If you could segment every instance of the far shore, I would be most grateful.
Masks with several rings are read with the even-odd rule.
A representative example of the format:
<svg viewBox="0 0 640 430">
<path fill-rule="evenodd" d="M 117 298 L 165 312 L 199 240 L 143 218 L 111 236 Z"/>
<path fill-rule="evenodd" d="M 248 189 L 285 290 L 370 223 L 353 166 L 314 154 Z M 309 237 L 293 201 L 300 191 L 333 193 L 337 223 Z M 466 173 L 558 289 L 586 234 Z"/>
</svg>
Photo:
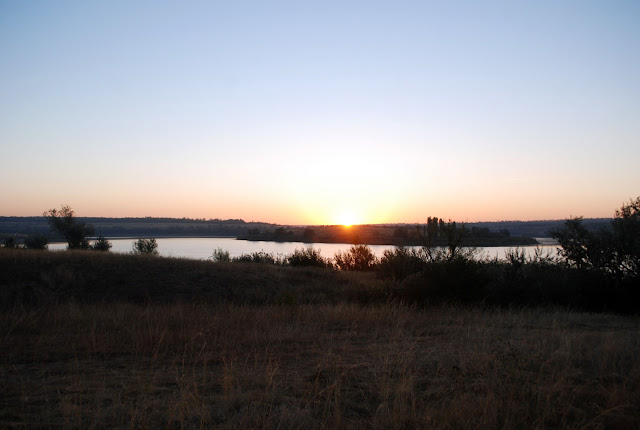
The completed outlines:
<svg viewBox="0 0 640 430">
<path fill-rule="evenodd" d="M 244 240 L 250 242 L 296 243 L 300 243 L 308 245 L 319 244 L 337 244 L 350 245 L 355 243 L 337 240 L 319 240 L 308 242 L 301 240 L 292 239 L 288 240 L 278 240 L 263 238 L 253 238 L 233 236 L 209 235 L 188 236 L 184 235 L 139 235 L 137 236 L 103 236 L 108 240 L 134 240 L 142 238 L 169 239 L 227 239 Z M 462 247 L 507 247 L 548 245 L 557 243 L 551 238 L 524 238 L 514 237 L 510 244 L 505 243 L 482 241 L 474 241 L 470 244 L 463 242 Z M 417 244 L 403 244 L 385 242 L 367 243 L 358 243 L 356 244 L 382 246 L 397 246 L 418 247 L 423 245 Z M 49 244 L 62 244 L 67 243 L 63 240 L 52 240 Z M 447 246 L 442 244 L 436 243 L 435 247 Z M 96 240 L 97 236 L 88 238 L 91 240 Z"/>
</svg>

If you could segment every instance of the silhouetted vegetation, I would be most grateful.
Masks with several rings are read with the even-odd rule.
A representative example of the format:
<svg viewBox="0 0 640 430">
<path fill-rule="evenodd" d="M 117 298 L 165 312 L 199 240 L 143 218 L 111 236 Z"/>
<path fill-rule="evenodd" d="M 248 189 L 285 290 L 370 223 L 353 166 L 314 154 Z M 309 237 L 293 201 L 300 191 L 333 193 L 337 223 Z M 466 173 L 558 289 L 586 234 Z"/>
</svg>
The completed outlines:
<svg viewBox="0 0 640 430">
<path fill-rule="evenodd" d="M 245 254 L 232 258 L 231 261 L 235 263 L 250 263 L 269 264 L 273 265 L 277 264 L 282 266 L 286 261 L 284 257 L 274 255 L 273 253 L 269 253 L 262 251 L 258 251 L 260 252 L 256 252 Z"/>
<path fill-rule="evenodd" d="M 341 270 L 354 270 L 365 271 L 372 270 L 376 267 L 378 260 L 371 250 L 370 246 L 364 245 L 354 245 L 347 251 L 342 252 L 338 251 L 334 256 L 335 266 Z"/>
<path fill-rule="evenodd" d="M 14 249 L 18 248 L 18 244 L 14 236 L 9 236 L 5 238 L 3 242 L 3 247 L 6 249 Z"/>
<path fill-rule="evenodd" d="M 74 211 L 68 206 L 62 206 L 60 210 L 54 208 L 45 212 L 44 215 L 47 219 L 51 229 L 63 236 L 67 242 L 69 249 L 90 249 L 88 237 L 94 233 L 94 228 L 86 223 L 78 221 L 74 216 Z"/>
<path fill-rule="evenodd" d="M 96 231 L 108 238 L 123 237 L 235 237 L 254 240 L 274 240 L 273 233 L 277 227 L 284 227 L 286 231 L 293 231 L 293 237 L 283 237 L 288 241 L 324 243 L 354 243 L 353 238 L 359 239 L 358 243 L 376 245 L 420 246 L 421 244 L 415 232 L 415 225 L 403 224 L 351 226 L 348 230 L 342 226 L 285 226 L 234 219 L 225 220 L 215 219 L 161 218 L 153 217 L 131 218 L 78 217 L 78 221 L 93 225 Z M 516 246 L 535 245 L 534 237 L 550 237 L 550 230 L 561 228 L 565 220 L 552 220 L 548 221 L 504 221 L 467 223 L 466 227 L 471 231 L 463 240 L 463 246 Z M 0 237 L 16 236 L 20 239 L 30 235 L 45 234 L 51 243 L 64 238 L 51 230 L 46 217 L 28 217 L 0 216 Z M 592 232 L 610 224 L 611 219 L 583 219 L 583 225 Z"/>
<path fill-rule="evenodd" d="M 477 260 L 476 248 L 460 246 L 466 234 L 472 234 L 465 226 L 435 218 L 429 218 L 426 224 L 417 227 L 417 233 L 423 245 L 418 248 L 398 247 L 394 250 L 387 250 L 379 260 L 367 245 L 353 245 L 349 250 L 334 254 L 333 263 L 324 260 L 310 248 L 296 251 L 294 255 L 281 258 L 262 253 L 231 259 L 236 262 L 254 262 L 298 266 L 307 264 L 319 267 L 331 267 L 343 271 L 373 271 L 380 278 L 388 281 L 387 298 L 414 303 L 454 302 L 461 303 L 482 303 L 498 305 L 560 305 L 598 311 L 610 309 L 622 312 L 633 312 L 635 300 L 639 297 L 637 267 L 638 201 L 624 206 L 617 212 L 610 231 L 595 233 L 581 227 L 580 220 L 567 220 L 566 229 L 557 235 L 561 246 L 559 258 L 543 255 L 540 247 L 532 257 L 527 257 L 523 250 L 516 248 L 508 253 L 505 260 Z M 476 230 L 475 234 L 487 234 L 485 230 Z M 435 246 L 443 241 L 447 246 Z"/>
<path fill-rule="evenodd" d="M 42 235 L 31 235 L 24 238 L 23 244 L 19 243 L 15 236 L 9 236 L 4 239 L 2 245 L 6 249 L 23 249 L 44 250 L 48 249 L 48 240 L 46 236 Z"/>
<path fill-rule="evenodd" d="M 146 238 L 141 238 L 133 242 L 132 246 L 132 250 L 134 254 L 138 254 L 156 256 L 159 254 L 157 248 L 159 247 L 155 238 L 145 239 Z"/>
<path fill-rule="evenodd" d="M 25 237 L 24 244 L 27 249 L 44 250 L 48 249 L 48 240 L 46 236 L 42 235 L 33 235 L 26 238 Z"/>
<path fill-rule="evenodd" d="M 469 229 L 465 226 L 443 220 L 436 217 L 429 217 L 427 224 L 416 226 L 379 225 L 327 226 L 301 227 L 279 227 L 272 230 L 252 228 L 245 233 L 238 236 L 239 239 L 258 241 L 275 241 L 329 243 L 341 243 L 379 245 L 414 246 L 423 246 L 422 231 L 428 230 L 433 233 L 431 246 L 447 246 L 449 239 L 448 235 L 454 233 L 461 236 L 457 246 L 520 246 L 537 244 L 536 240 L 528 237 L 511 236 L 508 231 L 493 232 L 486 228 L 474 228 Z M 452 230 L 451 225 L 456 225 Z"/>
<path fill-rule="evenodd" d="M 229 252 L 221 248 L 218 248 L 213 251 L 211 258 L 214 262 L 229 262 L 231 261 Z"/>
<path fill-rule="evenodd" d="M 517 248 L 507 255 L 507 260 L 478 260 L 474 248 L 461 246 L 465 236 L 472 233 L 466 226 L 432 217 L 413 231 L 423 244 L 417 248 L 398 247 L 387 251 L 378 259 L 367 245 L 353 245 L 349 250 L 336 253 L 333 259 L 324 259 L 318 251 L 310 247 L 300 249 L 289 255 L 276 255 L 262 251 L 231 257 L 227 251 L 220 249 L 214 251 L 211 259 L 218 263 L 248 263 L 266 265 L 334 269 L 341 272 L 370 272 L 385 286 L 383 295 L 380 290 L 372 290 L 372 297 L 365 292 L 358 293 L 359 300 L 366 302 L 389 300 L 422 304 L 443 302 L 495 304 L 500 306 L 513 305 L 551 305 L 571 306 L 593 311 L 612 310 L 632 313 L 640 292 L 638 288 L 638 199 L 618 210 L 609 230 L 594 232 L 584 229 L 579 218 L 567 220 L 564 229 L 555 233 L 561 245 L 559 257 L 553 258 L 539 254 L 529 259 Z M 133 243 L 133 253 L 157 255 L 157 242 L 153 239 L 139 239 Z M 103 238 L 94 245 L 96 249 L 108 242 Z M 65 221 L 72 232 L 75 225 L 73 221 Z M 289 230 L 281 229 L 278 234 L 289 235 Z M 63 207 L 67 220 L 71 214 Z M 400 230 L 396 234 L 403 237 L 405 232 Z"/>
<path fill-rule="evenodd" d="M 112 248 L 112 244 L 103 236 L 98 236 L 98 237 L 92 246 L 92 249 L 98 251 L 108 251 Z"/>
<path fill-rule="evenodd" d="M 562 248 L 560 252 L 570 266 L 580 269 L 589 269 L 602 272 L 620 278 L 632 277 L 639 278 L 640 258 L 640 196 L 635 201 L 631 201 L 616 211 L 615 216 L 608 229 L 603 228 L 594 232 L 584 227 L 582 218 L 573 218 L 566 221 L 564 228 L 553 231 L 553 237 L 557 239 Z"/>
<path fill-rule="evenodd" d="M 277 225 L 258 222 L 248 222 L 238 219 L 231 219 L 225 220 L 215 219 L 164 218 L 154 217 L 132 218 L 80 217 L 76 217 L 77 221 L 86 223 L 94 226 L 95 230 L 106 237 L 112 238 L 119 237 L 128 237 L 132 238 L 146 237 L 236 237 L 245 234 L 249 231 L 272 230 L 278 227 Z M 65 238 L 50 228 L 47 217 L 13 217 L 0 216 L 0 238 L 9 235 L 17 235 L 21 237 L 36 234 L 47 234 L 51 242 Z"/>
<path fill-rule="evenodd" d="M 442 219 L 434 218 L 429 218 L 427 224 L 417 227 L 418 236 L 422 244 L 422 249 L 425 259 L 429 262 L 448 261 L 452 261 L 459 258 L 472 258 L 476 249 L 468 247 L 465 251 L 461 247 L 463 238 L 469 234 L 464 224 L 459 225 L 455 222 L 450 221 L 445 223 Z"/>
<path fill-rule="evenodd" d="M 69 250 L 84 250 L 109 251 L 113 245 L 101 235 L 97 238 L 93 245 L 89 243 L 89 236 L 93 235 L 95 230 L 93 226 L 84 222 L 80 221 L 75 217 L 74 212 L 69 206 L 62 206 L 60 210 L 54 209 L 49 210 L 44 213 L 51 230 L 65 238 Z M 48 238 L 41 234 L 28 236 L 25 240 L 25 247 L 31 249 L 47 249 L 48 245 Z"/>
<path fill-rule="evenodd" d="M 420 272 L 425 269 L 427 262 L 424 253 L 424 249 L 420 249 L 400 247 L 397 247 L 393 250 L 385 250 L 378 264 L 378 270 L 382 277 L 392 280 L 402 280 L 409 276 Z"/>
<path fill-rule="evenodd" d="M 323 268 L 327 267 L 331 267 L 331 261 L 321 256 L 320 251 L 312 247 L 307 247 L 302 249 L 296 249 L 293 254 L 286 257 L 286 260 L 289 265 L 295 267 L 319 267 Z"/>
<path fill-rule="evenodd" d="M 222 220 L 151 218 L 111 218 L 77 217 L 76 220 L 93 226 L 97 232 L 106 237 L 231 237 L 259 241 L 288 241 L 312 243 L 343 243 L 381 245 L 416 246 L 422 245 L 415 229 L 415 225 L 356 225 L 347 228 L 343 226 L 283 226 L 239 220 Z M 462 246 L 521 246 L 535 244 L 535 239 L 517 234 L 495 230 L 505 224 L 489 224 L 495 229 L 487 231 L 486 223 L 471 223 L 466 226 L 470 229 L 462 241 Z M 0 235 L 23 237 L 40 234 L 47 235 L 50 242 L 65 239 L 56 230 L 51 230 L 46 217 L 0 217 Z M 439 241 L 444 244 L 445 238 L 440 237 Z"/>
<path fill-rule="evenodd" d="M 315 242 L 316 238 L 316 234 L 314 229 L 310 227 L 306 227 L 303 231 L 302 238 L 303 242 L 308 242 L 306 243 Z"/>
</svg>

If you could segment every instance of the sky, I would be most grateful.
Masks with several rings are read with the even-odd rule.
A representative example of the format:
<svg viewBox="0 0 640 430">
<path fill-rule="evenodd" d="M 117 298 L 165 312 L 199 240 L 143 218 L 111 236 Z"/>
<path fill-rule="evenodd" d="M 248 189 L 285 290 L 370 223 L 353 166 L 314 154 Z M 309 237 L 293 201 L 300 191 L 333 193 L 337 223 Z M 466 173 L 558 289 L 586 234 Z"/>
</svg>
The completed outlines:
<svg viewBox="0 0 640 430">
<path fill-rule="evenodd" d="M 313 224 L 423 222 L 430 216 L 462 221 L 566 219 L 571 216 L 609 217 L 624 203 L 640 195 L 640 1 L 522 1 L 301 1 L 38 1 L 0 0 L 0 216 L 38 216 L 48 209 L 70 204 L 78 216 L 230 218 L 286 224 Z"/>
</svg>

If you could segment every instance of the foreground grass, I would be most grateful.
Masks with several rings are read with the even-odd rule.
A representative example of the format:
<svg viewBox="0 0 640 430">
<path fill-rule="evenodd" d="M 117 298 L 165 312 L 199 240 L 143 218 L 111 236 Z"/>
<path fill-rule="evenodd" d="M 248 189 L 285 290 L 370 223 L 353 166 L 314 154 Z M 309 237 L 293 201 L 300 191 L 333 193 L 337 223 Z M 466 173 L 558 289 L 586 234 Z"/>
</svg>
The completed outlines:
<svg viewBox="0 0 640 430">
<path fill-rule="evenodd" d="M 241 263 L 224 263 L 91 252 L 42 252 L 0 249 L 0 428 L 538 428 L 640 428 L 640 319 L 636 316 L 585 313 L 558 308 L 495 307 L 453 305 L 454 299 L 504 297 L 545 297 L 563 284 L 554 279 L 568 275 L 561 269 L 532 266 L 530 270 L 509 271 L 497 266 L 485 266 L 505 279 L 499 283 L 486 283 L 472 263 L 395 282 L 370 273 Z M 421 308 L 399 303 L 413 293 L 420 298 Z M 568 289 L 557 292 L 569 296 L 586 289 Z M 433 305 L 433 296 L 446 304 Z"/>
<path fill-rule="evenodd" d="M 422 309 L 393 304 L 370 306 L 344 303 L 287 306 L 186 303 L 165 304 L 112 302 L 88 304 L 64 303 L 35 308 L 15 308 L 0 312 L 1 399 L 0 427 L 31 428 L 208 428 L 251 428 L 636 428 L 640 427 L 640 322 L 637 317 L 578 313 L 556 310 L 498 310 L 445 306 Z"/>
</svg>

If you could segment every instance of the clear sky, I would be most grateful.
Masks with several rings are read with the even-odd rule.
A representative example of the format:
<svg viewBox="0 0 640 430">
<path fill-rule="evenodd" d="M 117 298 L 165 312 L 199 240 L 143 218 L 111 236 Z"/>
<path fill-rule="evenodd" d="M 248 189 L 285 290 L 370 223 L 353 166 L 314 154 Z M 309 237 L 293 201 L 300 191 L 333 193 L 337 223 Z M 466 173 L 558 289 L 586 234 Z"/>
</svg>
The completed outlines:
<svg viewBox="0 0 640 430">
<path fill-rule="evenodd" d="M 0 0 L 0 215 L 41 215 L 45 210 L 68 203 L 79 216 L 159 216 L 205 218 L 233 218 L 289 224 L 416 222 L 433 215 L 460 221 L 556 219 L 572 216 L 608 217 L 624 203 L 640 194 L 640 1 L 574 1 L 303 1 L 40 1 Z"/>
</svg>

